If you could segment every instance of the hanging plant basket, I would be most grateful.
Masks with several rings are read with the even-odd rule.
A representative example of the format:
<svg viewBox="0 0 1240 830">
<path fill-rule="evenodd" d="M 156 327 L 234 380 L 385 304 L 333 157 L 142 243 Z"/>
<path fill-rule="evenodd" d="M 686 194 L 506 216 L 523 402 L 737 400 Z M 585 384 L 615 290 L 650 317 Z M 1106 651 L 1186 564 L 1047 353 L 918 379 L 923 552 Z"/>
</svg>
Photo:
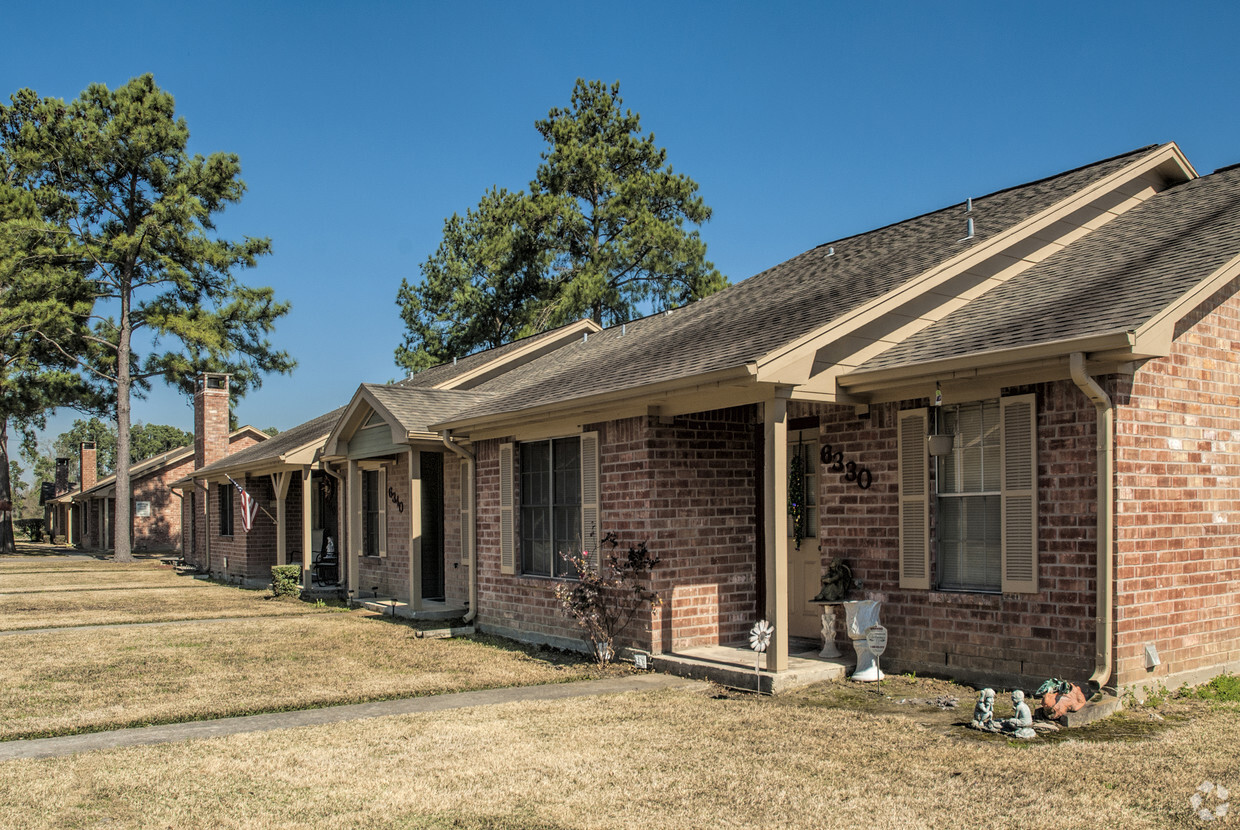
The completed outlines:
<svg viewBox="0 0 1240 830">
<path fill-rule="evenodd" d="M 949 455 L 953 449 L 954 435 L 950 434 L 941 434 L 937 435 L 928 435 L 929 452 L 931 456 L 938 457 Z"/>
</svg>

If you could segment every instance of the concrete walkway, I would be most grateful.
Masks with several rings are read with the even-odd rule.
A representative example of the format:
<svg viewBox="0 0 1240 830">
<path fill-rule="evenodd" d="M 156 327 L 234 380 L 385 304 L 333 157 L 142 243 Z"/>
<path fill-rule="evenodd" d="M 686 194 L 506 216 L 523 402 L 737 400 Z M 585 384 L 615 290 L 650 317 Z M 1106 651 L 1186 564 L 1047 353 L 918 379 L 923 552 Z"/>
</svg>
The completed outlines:
<svg viewBox="0 0 1240 830">
<path fill-rule="evenodd" d="M 602 680 L 476 691 L 295 711 L 137 728 L 51 738 L 0 742 L 0 762 L 17 759 L 65 756 L 99 749 L 175 742 L 306 726 L 322 725 L 369 718 L 430 712 L 524 701 L 561 700 L 588 696 L 669 689 L 705 688 L 700 682 L 661 674 L 643 674 Z"/>
</svg>

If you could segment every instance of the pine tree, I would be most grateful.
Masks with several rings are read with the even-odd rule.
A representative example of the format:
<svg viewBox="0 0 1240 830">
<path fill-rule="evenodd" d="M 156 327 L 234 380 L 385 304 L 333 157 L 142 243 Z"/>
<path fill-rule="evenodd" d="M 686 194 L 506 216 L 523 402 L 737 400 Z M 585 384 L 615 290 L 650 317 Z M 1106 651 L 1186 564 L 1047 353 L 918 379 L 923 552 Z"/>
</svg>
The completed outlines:
<svg viewBox="0 0 1240 830">
<path fill-rule="evenodd" d="M 207 157 L 187 153 L 189 131 L 185 119 L 175 117 L 173 98 L 146 74 L 113 91 L 94 83 L 70 104 L 21 89 L 0 115 L 7 122 L 6 149 L 27 179 L 26 188 L 58 195 L 68 206 L 53 218 L 76 258 L 63 269 L 83 274 L 92 289 L 94 304 L 87 348 L 81 350 L 48 332 L 46 338 L 99 382 L 114 390 L 117 427 L 116 511 L 120 517 L 130 512 L 130 399 L 157 377 L 190 393 L 194 376 L 203 371 L 233 373 L 231 388 L 239 394 L 261 384 L 261 372 L 289 372 L 295 363 L 267 340 L 276 320 L 287 313 L 290 305 L 275 301 L 273 289 L 243 286 L 233 274 L 270 252 L 270 241 L 261 237 L 230 241 L 215 236 L 214 216 L 240 200 L 245 190 L 237 155 L 218 152 Z M 115 560 L 131 561 L 129 522 L 116 521 Z"/>
<path fill-rule="evenodd" d="M 618 85 L 577 80 L 568 109 L 555 108 L 535 125 L 548 144 L 528 193 L 491 189 L 473 211 L 447 219 L 440 248 L 421 266 L 422 282 L 412 285 L 403 280 L 397 299 L 407 332 L 396 354 L 396 363 L 412 371 L 589 316 L 601 325 L 622 324 L 643 312 L 681 305 L 721 290 L 728 282 L 706 258 L 706 247 L 698 232 L 686 227 L 706 222 L 712 216 L 692 178 L 674 172 L 652 134 L 642 135 L 639 115 L 623 109 Z"/>
</svg>

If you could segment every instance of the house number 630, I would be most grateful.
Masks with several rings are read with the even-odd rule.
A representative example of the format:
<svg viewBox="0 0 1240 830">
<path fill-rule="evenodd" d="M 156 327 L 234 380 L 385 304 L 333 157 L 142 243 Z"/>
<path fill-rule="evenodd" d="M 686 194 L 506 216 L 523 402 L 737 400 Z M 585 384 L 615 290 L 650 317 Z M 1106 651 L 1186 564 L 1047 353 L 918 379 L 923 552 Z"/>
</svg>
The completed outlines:
<svg viewBox="0 0 1240 830">
<path fill-rule="evenodd" d="M 857 465 L 854 461 L 844 461 L 842 451 L 833 451 L 832 445 L 823 443 L 820 453 L 821 463 L 833 472 L 843 472 L 843 477 L 846 482 L 854 482 L 862 489 L 868 489 L 872 482 L 872 475 L 866 467 Z"/>
</svg>

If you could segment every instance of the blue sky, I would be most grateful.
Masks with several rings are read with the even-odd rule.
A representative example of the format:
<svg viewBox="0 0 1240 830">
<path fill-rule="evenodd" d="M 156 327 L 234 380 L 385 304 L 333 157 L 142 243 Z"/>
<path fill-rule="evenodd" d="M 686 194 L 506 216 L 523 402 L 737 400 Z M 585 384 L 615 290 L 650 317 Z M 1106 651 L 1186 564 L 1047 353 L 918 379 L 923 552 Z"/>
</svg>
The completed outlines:
<svg viewBox="0 0 1240 830">
<path fill-rule="evenodd" d="M 393 356 L 403 331 L 394 301 L 402 277 L 412 280 L 438 242 L 445 217 L 473 206 L 488 187 L 526 188 L 543 147 L 532 122 L 566 104 L 577 77 L 619 82 L 626 106 L 640 113 L 675 169 L 696 179 L 715 217 L 701 229 L 711 261 L 736 282 L 818 244 L 1152 143 L 1176 140 L 1201 173 L 1240 161 L 1240 125 L 1234 43 L 1240 28 L 1240 3 L 1016 3 L 494 2 L 115 2 L 58 2 L 54 22 L 36 3 L 8 4 L 0 63 L 0 94 L 24 87 L 68 100 L 94 81 L 116 87 L 147 71 L 172 94 L 191 129 L 191 152 L 237 152 L 250 191 L 218 222 L 222 235 L 271 236 L 275 253 L 239 276 L 249 284 L 270 285 L 294 307 L 272 338 L 300 362 L 292 377 L 271 376 L 238 407 L 240 422 L 285 429 L 348 401 L 358 384 L 398 378 Z M 162 389 L 134 406 L 134 420 L 193 428 L 185 399 Z M 76 417 L 69 411 L 51 421 L 52 437 Z"/>
</svg>

